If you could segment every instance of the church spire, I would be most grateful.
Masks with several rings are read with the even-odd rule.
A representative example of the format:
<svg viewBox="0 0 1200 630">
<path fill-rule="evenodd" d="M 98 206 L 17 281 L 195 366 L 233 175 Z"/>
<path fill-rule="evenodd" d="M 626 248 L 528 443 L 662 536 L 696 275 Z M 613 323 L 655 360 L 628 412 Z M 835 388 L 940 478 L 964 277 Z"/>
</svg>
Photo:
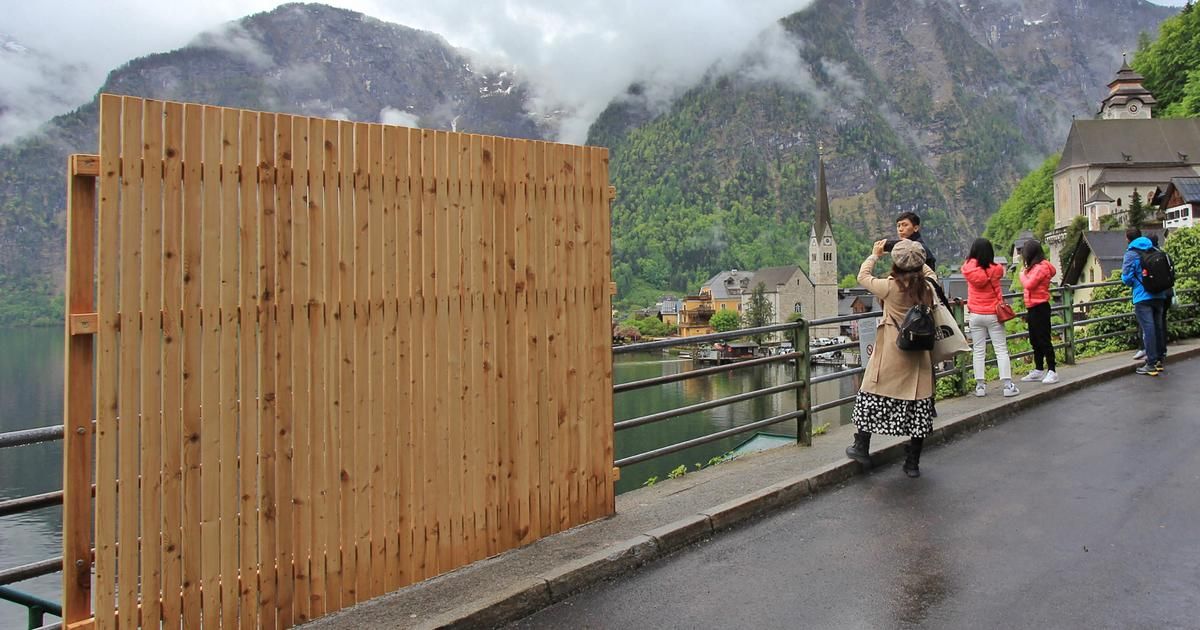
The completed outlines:
<svg viewBox="0 0 1200 630">
<path fill-rule="evenodd" d="M 813 226 L 814 235 L 820 237 L 828 234 L 832 237 L 832 229 L 829 208 L 824 162 L 821 148 L 819 146 L 818 165 L 817 198 L 817 205 L 815 218 Z"/>
</svg>

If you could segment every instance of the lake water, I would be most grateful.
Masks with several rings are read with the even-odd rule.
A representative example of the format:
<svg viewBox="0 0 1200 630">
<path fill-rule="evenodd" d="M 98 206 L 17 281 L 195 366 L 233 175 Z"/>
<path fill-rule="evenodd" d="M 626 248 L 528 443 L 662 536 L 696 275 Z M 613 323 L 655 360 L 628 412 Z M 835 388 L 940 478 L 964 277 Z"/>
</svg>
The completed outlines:
<svg viewBox="0 0 1200 630">
<path fill-rule="evenodd" d="M 61 328 L 0 330 L 0 432 L 62 424 L 63 340 Z M 619 394 L 614 402 L 617 421 L 788 382 L 794 378 L 793 366 L 774 365 L 740 369 L 712 376 Z M 795 410 L 795 393 L 788 392 L 618 432 L 616 436 L 616 458 L 620 458 Z M 61 555 L 61 508 L 56 507 L 0 518 L 0 567 L 8 568 Z M 0 450 L 0 500 L 59 490 L 62 485 L 61 441 Z M 664 479 L 671 470 L 683 464 L 691 469 L 731 450 L 752 434 L 743 434 L 622 469 L 619 493 L 641 486 L 650 476 Z M 657 353 L 618 355 L 614 362 L 614 381 L 622 383 L 692 370 L 693 362 Z M 18 589 L 57 601 L 61 595 L 60 573 L 13 585 Z M 822 402 L 851 394 L 858 385 L 853 378 L 817 385 L 815 399 Z M 23 607 L 0 600 L 0 628 L 24 628 L 26 612 Z M 846 407 L 817 415 L 816 424 L 848 422 L 850 410 Z M 795 436 L 796 422 L 789 421 L 768 429 L 772 433 Z M 817 368 L 816 373 L 828 372 L 831 368 Z"/>
</svg>

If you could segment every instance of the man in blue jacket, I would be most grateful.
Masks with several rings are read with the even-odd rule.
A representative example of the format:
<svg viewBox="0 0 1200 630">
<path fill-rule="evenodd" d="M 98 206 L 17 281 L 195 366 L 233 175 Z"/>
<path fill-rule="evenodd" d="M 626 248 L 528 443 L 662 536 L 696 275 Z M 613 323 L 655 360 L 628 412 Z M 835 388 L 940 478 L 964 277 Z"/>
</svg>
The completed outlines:
<svg viewBox="0 0 1200 630">
<path fill-rule="evenodd" d="M 1122 271 L 1122 282 L 1132 288 L 1132 299 L 1135 316 L 1142 331 L 1146 363 L 1137 369 L 1135 373 L 1156 376 L 1164 369 L 1162 363 L 1166 342 L 1166 332 L 1163 328 L 1163 314 L 1167 292 L 1151 293 L 1146 290 L 1142 283 L 1141 255 L 1154 247 L 1149 238 L 1143 237 L 1137 228 L 1128 228 L 1126 235 L 1130 242 L 1123 258 Z"/>
</svg>

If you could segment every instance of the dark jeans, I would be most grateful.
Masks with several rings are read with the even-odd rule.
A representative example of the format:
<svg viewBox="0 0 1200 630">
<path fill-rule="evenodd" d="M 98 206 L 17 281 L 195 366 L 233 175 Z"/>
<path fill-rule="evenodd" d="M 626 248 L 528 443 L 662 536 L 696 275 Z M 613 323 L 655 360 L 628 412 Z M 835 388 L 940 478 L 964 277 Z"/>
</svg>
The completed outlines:
<svg viewBox="0 0 1200 630">
<path fill-rule="evenodd" d="M 1146 364 L 1151 366 L 1164 359 L 1166 348 L 1166 334 L 1164 316 L 1164 304 L 1162 299 L 1151 299 L 1135 304 L 1133 309 L 1143 335 L 1143 347 L 1146 353 Z"/>
<path fill-rule="evenodd" d="M 1055 356 L 1051 334 L 1051 308 L 1048 301 L 1028 308 L 1027 319 L 1030 342 L 1033 348 L 1035 365 L 1036 370 L 1042 370 L 1043 366 L 1052 371 L 1056 369 Z"/>
</svg>

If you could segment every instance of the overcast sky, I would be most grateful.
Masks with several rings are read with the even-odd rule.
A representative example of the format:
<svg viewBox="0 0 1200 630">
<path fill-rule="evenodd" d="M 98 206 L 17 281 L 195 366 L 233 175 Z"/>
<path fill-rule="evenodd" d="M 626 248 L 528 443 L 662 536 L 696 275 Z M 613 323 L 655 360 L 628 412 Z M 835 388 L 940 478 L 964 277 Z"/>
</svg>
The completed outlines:
<svg viewBox="0 0 1200 630">
<path fill-rule="evenodd" d="M 764 73 L 804 72 L 788 57 L 779 33 L 762 35 L 779 18 L 807 6 L 811 0 L 444 0 L 429 2 L 405 0 L 326 0 L 326 4 L 352 9 L 391 22 L 440 33 L 454 45 L 505 58 L 549 90 L 547 107 L 562 106 L 578 111 L 577 125 L 584 125 L 610 100 L 635 80 L 646 79 L 669 87 L 691 81 L 718 60 L 746 54 L 747 48 L 757 47 Z M 37 0 L 0 0 L 5 18 L 0 24 L 0 35 L 10 36 L 25 46 L 53 57 L 56 64 L 72 64 L 76 70 L 57 86 L 46 86 L 42 68 L 14 63 L 12 54 L 0 58 L 0 103 L 11 107 L 0 127 L 0 142 L 11 140 L 13 135 L 92 98 L 108 71 L 135 57 L 182 47 L 201 32 L 252 13 L 268 10 L 281 3 L 277 0 L 175 0 L 168 5 L 158 0 Z M 1159 4 L 1183 5 L 1184 0 L 1155 0 Z M 68 100 L 66 108 L 54 100 Z"/>
</svg>

